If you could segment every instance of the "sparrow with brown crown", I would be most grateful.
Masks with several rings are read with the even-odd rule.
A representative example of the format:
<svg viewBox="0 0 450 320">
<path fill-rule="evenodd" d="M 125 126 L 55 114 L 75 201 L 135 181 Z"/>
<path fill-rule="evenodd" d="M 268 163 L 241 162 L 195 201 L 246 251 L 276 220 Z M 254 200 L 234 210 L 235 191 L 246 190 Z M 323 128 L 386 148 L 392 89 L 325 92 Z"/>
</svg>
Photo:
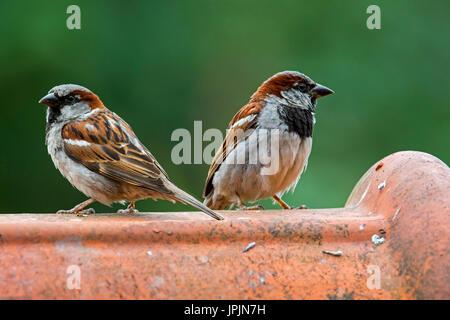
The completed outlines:
<svg viewBox="0 0 450 320">
<path fill-rule="evenodd" d="M 333 93 L 331 89 L 316 83 L 306 75 L 295 71 L 285 71 L 276 74 L 264 82 L 252 96 L 249 102 L 238 111 L 229 124 L 229 129 L 222 145 L 215 155 L 209 170 L 203 194 L 205 205 L 214 210 L 221 210 L 230 205 L 236 205 L 240 209 L 256 209 L 262 206 L 246 207 L 243 202 L 254 202 L 261 199 L 272 198 L 285 209 L 291 209 L 281 198 L 286 191 L 295 187 L 306 165 L 311 151 L 313 127 L 315 122 L 314 115 L 317 99 Z M 275 170 L 266 170 L 274 164 L 271 162 L 276 162 Z M 272 146 L 277 146 L 277 150 L 273 150 Z"/>
<path fill-rule="evenodd" d="M 135 201 L 148 198 L 169 200 L 173 202 L 178 201 L 192 206 L 218 220 L 223 220 L 222 216 L 216 213 L 191 196 L 174 185 L 169 179 L 167 174 L 150 152 L 138 139 L 129 125 L 117 115 L 105 107 L 97 95 L 82 86 L 70 84 L 55 86 L 39 102 L 47 105 L 46 144 L 50 155 L 55 165 L 71 184 L 90 198 L 70 210 L 61 210 L 57 213 L 89 214 L 95 211 L 84 208 L 96 201 L 108 205 L 115 202 L 131 202 L 126 210 L 119 210 L 120 213 L 136 213 Z"/>
</svg>

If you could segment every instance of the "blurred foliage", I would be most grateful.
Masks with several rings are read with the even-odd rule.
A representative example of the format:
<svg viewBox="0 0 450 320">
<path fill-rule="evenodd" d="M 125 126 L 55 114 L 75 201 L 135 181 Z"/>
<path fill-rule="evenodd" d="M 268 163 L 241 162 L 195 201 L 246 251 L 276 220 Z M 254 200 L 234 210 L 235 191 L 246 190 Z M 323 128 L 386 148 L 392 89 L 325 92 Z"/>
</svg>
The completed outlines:
<svg viewBox="0 0 450 320">
<path fill-rule="evenodd" d="M 184 127 L 193 132 L 193 120 L 203 120 L 203 129 L 218 128 L 224 131 L 235 112 L 246 103 L 259 84 L 274 73 L 284 70 L 299 70 L 337 92 L 319 101 L 313 148 L 308 167 L 294 193 L 286 194 L 284 200 L 293 205 L 307 204 L 311 208 L 343 206 L 355 183 L 372 164 L 388 154 L 402 150 L 417 150 L 431 153 L 447 163 L 450 159 L 449 137 L 450 37 L 450 1 L 303 1 L 243 0 L 161 1 L 76 1 L 81 8 L 81 31 L 66 29 L 66 8 L 75 1 L 23 1 L 0 0 L 0 56 L 1 66 L 0 89 L 0 134 L 3 139 L 0 157 L 0 212 L 54 212 L 58 209 L 69 209 L 86 197 L 71 186 L 54 167 L 44 145 L 45 107 L 36 103 L 54 84 L 73 83 L 83 85 L 97 93 L 108 107 L 130 123 L 141 140 L 152 152 L 178 186 L 200 198 L 209 165 L 175 165 L 170 161 L 171 149 L 177 143 L 170 140 L 172 130 Z M 188 207 L 163 201 L 146 200 L 138 203 L 140 211 L 193 210 Z M 366 9 L 371 3 L 381 6 L 382 30 L 368 30 Z M 111 208 L 95 204 L 98 212 L 111 212 Z M 271 201 L 264 201 L 265 208 L 275 208 Z"/>
</svg>

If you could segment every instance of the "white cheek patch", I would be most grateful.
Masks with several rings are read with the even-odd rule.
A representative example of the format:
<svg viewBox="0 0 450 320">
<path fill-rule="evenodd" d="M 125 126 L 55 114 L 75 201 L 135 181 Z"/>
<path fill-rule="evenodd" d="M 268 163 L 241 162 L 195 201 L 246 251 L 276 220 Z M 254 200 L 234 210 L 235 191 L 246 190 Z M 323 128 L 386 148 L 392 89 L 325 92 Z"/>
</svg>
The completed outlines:
<svg viewBox="0 0 450 320">
<path fill-rule="evenodd" d="M 300 92 L 300 91 L 292 89 L 288 89 L 290 90 L 283 91 L 282 90 L 281 95 L 288 101 L 292 104 L 303 109 L 310 109 L 313 107 L 311 102 L 311 98 L 309 94 Z"/>
<path fill-rule="evenodd" d="M 81 146 L 83 147 L 92 145 L 90 143 L 84 140 L 65 139 L 64 138 L 64 142 L 75 146 Z"/>
<path fill-rule="evenodd" d="M 86 114 L 90 111 L 90 105 L 84 102 L 79 102 L 72 105 L 67 105 L 61 108 L 61 119 L 64 120 L 71 120 Z"/>
</svg>

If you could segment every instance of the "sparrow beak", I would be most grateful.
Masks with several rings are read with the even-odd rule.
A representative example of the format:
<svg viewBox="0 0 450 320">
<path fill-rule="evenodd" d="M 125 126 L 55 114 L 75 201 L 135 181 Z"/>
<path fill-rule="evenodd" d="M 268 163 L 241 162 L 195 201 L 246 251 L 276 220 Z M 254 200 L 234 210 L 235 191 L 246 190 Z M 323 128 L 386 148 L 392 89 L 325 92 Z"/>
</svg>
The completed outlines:
<svg viewBox="0 0 450 320">
<path fill-rule="evenodd" d="M 58 98 L 52 93 L 50 93 L 39 100 L 39 104 L 40 103 L 47 105 L 49 107 L 54 107 L 58 105 Z"/>
<path fill-rule="evenodd" d="M 332 90 L 322 85 L 318 84 L 316 84 L 316 85 L 310 92 L 312 97 L 318 98 L 323 97 L 330 94 L 335 93 Z"/>
</svg>

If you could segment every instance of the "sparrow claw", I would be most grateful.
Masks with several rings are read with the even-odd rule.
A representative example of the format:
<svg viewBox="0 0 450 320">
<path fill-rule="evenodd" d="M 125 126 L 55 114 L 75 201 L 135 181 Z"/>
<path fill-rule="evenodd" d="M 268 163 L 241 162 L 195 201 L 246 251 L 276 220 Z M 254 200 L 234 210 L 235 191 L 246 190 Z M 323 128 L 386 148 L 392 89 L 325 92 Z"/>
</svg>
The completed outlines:
<svg viewBox="0 0 450 320">
<path fill-rule="evenodd" d="M 75 209 L 67 210 L 59 210 L 55 213 L 58 214 L 76 214 L 77 216 L 81 216 L 93 214 L 95 213 L 95 210 L 92 208 L 88 208 L 90 209 L 78 210 L 73 210 Z"/>
<path fill-rule="evenodd" d="M 117 211 L 117 213 L 122 214 L 135 214 L 140 212 L 136 209 L 135 208 L 135 202 L 133 201 L 128 205 L 127 209 L 122 209 Z"/>
<path fill-rule="evenodd" d="M 256 205 L 254 206 L 241 206 L 237 207 L 237 210 L 264 210 L 264 207 L 261 205 Z"/>
<path fill-rule="evenodd" d="M 117 211 L 117 213 L 122 214 L 135 214 L 140 212 L 136 209 L 132 208 L 128 208 L 126 209 L 121 209 Z"/>
</svg>

